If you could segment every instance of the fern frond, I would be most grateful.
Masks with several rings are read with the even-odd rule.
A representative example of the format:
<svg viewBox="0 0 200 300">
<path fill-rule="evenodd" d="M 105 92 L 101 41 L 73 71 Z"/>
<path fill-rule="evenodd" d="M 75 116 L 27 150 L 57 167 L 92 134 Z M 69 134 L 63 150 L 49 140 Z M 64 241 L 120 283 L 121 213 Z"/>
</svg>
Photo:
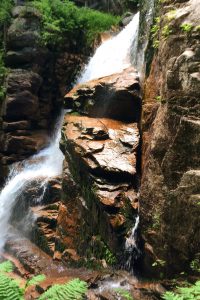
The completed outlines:
<svg viewBox="0 0 200 300">
<path fill-rule="evenodd" d="M 24 294 L 23 289 L 20 288 L 16 280 L 15 280 L 11 278 L 7 275 L 3 273 L 0 273 L 0 300 L 21 300 L 25 299 L 23 297 Z"/>
<path fill-rule="evenodd" d="M 26 286 L 27 287 L 33 285 L 35 285 L 45 280 L 46 278 L 46 276 L 42 274 L 40 275 L 38 275 L 33 277 L 29 280 L 27 281 Z"/>
<path fill-rule="evenodd" d="M 0 263 L 0 272 L 3 272 L 8 273 L 13 271 L 14 267 L 15 266 L 11 263 L 13 262 L 7 261 L 3 261 L 5 262 Z"/>
<path fill-rule="evenodd" d="M 87 283 L 79 279 L 75 279 L 65 284 L 60 285 L 58 284 L 54 285 L 50 288 L 42 295 L 40 297 L 38 300 L 82 300 L 87 291 Z"/>
</svg>

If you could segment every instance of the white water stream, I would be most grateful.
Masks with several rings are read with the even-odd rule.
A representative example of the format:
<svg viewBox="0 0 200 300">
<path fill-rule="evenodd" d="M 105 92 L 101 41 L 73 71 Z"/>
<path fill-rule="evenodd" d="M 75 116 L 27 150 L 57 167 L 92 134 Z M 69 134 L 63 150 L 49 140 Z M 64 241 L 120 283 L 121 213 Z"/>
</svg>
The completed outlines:
<svg viewBox="0 0 200 300">
<path fill-rule="evenodd" d="M 60 135 L 63 117 L 61 117 L 59 121 L 58 127 L 48 147 L 24 162 L 22 167 L 19 167 L 19 164 L 15 164 L 11 170 L 6 183 L 0 194 L 0 250 L 2 250 L 9 235 L 9 221 L 12 215 L 13 208 L 18 198 L 26 189 L 28 184 L 32 181 L 38 180 L 41 184 L 42 189 L 44 193 L 49 178 L 60 175 L 62 171 L 63 155 L 59 149 L 59 145 Z M 137 37 L 137 32 L 139 21 L 139 13 L 134 16 L 132 21 L 115 37 L 103 43 L 97 50 L 80 77 L 79 82 L 83 82 L 100 77 L 119 72 L 130 65 L 130 51 L 132 43 Z M 42 200 L 40 196 L 37 201 Z"/>
</svg>

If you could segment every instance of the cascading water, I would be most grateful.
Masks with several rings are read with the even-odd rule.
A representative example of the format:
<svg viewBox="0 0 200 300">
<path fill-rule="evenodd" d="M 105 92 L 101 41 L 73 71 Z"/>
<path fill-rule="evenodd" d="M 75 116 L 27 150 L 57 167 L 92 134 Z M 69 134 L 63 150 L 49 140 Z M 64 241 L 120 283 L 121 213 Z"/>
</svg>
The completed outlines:
<svg viewBox="0 0 200 300">
<path fill-rule="evenodd" d="M 9 235 L 9 221 L 12 214 L 12 209 L 15 203 L 17 198 L 26 190 L 27 186 L 31 181 L 35 180 L 39 180 L 42 193 L 45 191 L 47 183 L 47 179 L 61 174 L 62 168 L 63 157 L 62 153 L 59 149 L 60 131 L 61 120 L 59 120 L 59 125 L 51 142 L 49 147 L 39 152 L 38 154 L 23 162 L 22 169 L 17 162 L 11 170 L 4 188 L 2 190 L 0 196 L 0 249 L 1 251 Z M 41 197 L 38 198 L 37 201 L 40 201 Z M 35 163 L 32 162 L 35 161 Z"/>
<path fill-rule="evenodd" d="M 0 248 L 2 249 L 10 233 L 9 226 L 10 219 L 12 215 L 12 211 L 17 199 L 26 191 L 28 185 L 32 181 L 38 180 L 40 182 L 40 186 L 42 190 L 40 197 L 38 197 L 37 201 L 42 201 L 42 196 L 45 190 L 48 178 L 57 176 L 61 174 L 62 170 L 63 155 L 59 149 L 59 143 L 62 121 L 63 118 L 60 118 L 59 124 L 54 137 L 52 139 L 49 147 L 39 152 L 38 154 L 23 162 L 22 168 L 19 168 L 19 164 L 14 165 L 11 171 L 5 186 L 0 193 Z M 97 50 L 80 77 L 78 81 L 80 83 L 104 76 L 120 72 L 131 65 L 130 54 L 131 46 L 137 36 L 139 21 L 139 12 L 133 18 L 133 19 L 119 34 L 108 41 L 104 42 Z"/>
<path fill-rule="evenodd" d="M 131 47 L 134 41 L 137 40 L 137 36 L 139 24 L 139 11 L 133 18 L 131 22 L 116 36 L 102 43 L 102 44 L 96 51 L 94 55 L 90 60 L 88 64 L 79 79 L 77 83 L 83 83 L 88 81 L 94 79 L 120 72 L 131 65 L 131 56 L 130 58 Z"/>
</svg>

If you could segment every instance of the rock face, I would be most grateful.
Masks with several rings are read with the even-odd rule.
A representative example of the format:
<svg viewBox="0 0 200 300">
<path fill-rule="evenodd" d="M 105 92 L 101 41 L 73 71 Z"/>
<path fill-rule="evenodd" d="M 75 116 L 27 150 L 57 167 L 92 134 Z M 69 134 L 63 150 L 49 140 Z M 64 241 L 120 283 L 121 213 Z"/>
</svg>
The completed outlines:
<svg viewBox="0 0 200 300">
<path fill-rule="evenodd" d="M 66 158 L 66 169 L 63 179 L 63 205 L 59 214 L 58 227 L 61 242 L 67 250 L 73 256 L 88 256 L 88 260 L 95 256 L 100 259 L 105 259 L 109 263 L 108 253 L 110 253 L 110 260 L 114 259 L 116 255 L 122 254 L 126 234 L 133 224 L 137 213 L 138 204 L 137 193 L 138 189 L 139 169 L 137 157 L 140 149 L 140 136 L 138 126 L 138 122 L 140 118 L 141 102 L 139 95 L 139 84 L 135 71 L 130 68 L 123 72 L 78 86 L 65 96 L 66 107 L 72 109 L 72 113 L 65 116 L 62 132 L 61 148 Z M 105 253 L 95 253 L 95 245 L 101 242 L 103 246 L 99 247 Z M 122 113 L 118 114 L 120 106 Z M 76 249 L 77 255 L 71 249 Z"/>
<path fill-rule="evenodd" d="M 159 47 L 154 56 L 151 66 L 150 74 L 146 80 L 143 115 L 143 172 L 141 186 L 141 197 L 140 201 L 142 220 L 142 230 L 146 244 L 147 253 L 145 267 L 152 271 L 151 264 L 156 261 L 157 269 L 163 269 L 169 275 L 187 270 L 191 272 L 190 265 L 198 253 L 200 237 L 199 232 L 200 216 L 199 196 L 200 190 L 199 179 L 200 161 L 199 157 L 200 149 L 200 122 L 199 115 L 200 109 L 199 94 L 200 88 L 199 57 L 200 50 L 198 42 L 200 35 L 198 19 L 200 8 L 198 1 L 176 1 L 172 8 L 172 1 L 167 1 L 167 4 L 162 4 L 160 10 Z M 166 35 L 166 28 L 170 31 Z"/>
<path fill-rule="evenodd" d="M 5 179 L 8 165 L 14 162 L 22 160 L 44 148 L 49 143 L 49 136 L 52 132 L 54 123 L 60 109 L 63 97 L 73 81 L 84 59 L 84 57 L 77 48 L 73 54 L 71 49 L 71 45 L 66 45 L 66 47 L 57 52 L 53 49 L 50 50 L 48 47 L 42 46 L 40 29 L 41 19 L 40 13 L 34 8 L 22 6 L 16 6 L 12 11 L 13 18 L 12 23 L 7 32 L 7 48 L 5 61 L 6 67 L 10 69 L 7 76 L 6 85 L 7 91 L 5 100 L 2 106 L 1 113 L 2 121 L 0 125 L 0 169 L 1 171 L 0 180 Z"/>
</svg>

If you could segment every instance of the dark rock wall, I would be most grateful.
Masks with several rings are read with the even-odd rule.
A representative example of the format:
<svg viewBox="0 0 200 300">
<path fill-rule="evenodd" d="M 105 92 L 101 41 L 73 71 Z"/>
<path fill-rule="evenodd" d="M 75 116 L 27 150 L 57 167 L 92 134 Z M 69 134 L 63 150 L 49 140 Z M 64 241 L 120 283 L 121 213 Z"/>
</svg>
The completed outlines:
<svg viewBox="0 0 200 300">
<path fill-rule="evenodd" d="M 168 1 L 163 2 L 158 9 L 159 27 L 156 37 L 158 41 L 158 49 L 154 50 L 154 56 L 151 63 L 149 74 L 145 81 L 142 125 L 143 131 L 143 149 L 141 193 L 140 205 L 141 209 L 142 230 L 145 242 L 146 252 L 145 269 L 158 275 L 164 270 L 168 275 L 187 270 L 191 272 L 190 265 L 199 251 L 200 231 L 200 210 L 199 201 L 200 187 L 199 183 L 200 177 L 200 121 L 199 117 L 200 109 L 200 86 L 199 57 L 200 53 L 199 42 L 200 33 L 199 28 L 199 21 L 200 5 L 198 1 Z M 155 267 L 151 268 L 154 262 Z"/>
<path fill-rule="evenodd" d="M 30 7 L 20 6 L 16 6 L 13 10 L 13 18 L 11 26 L 8 28 L 6 46 L 6 56 L 5 61 L 8 72 L 6 83 L 7 92 L 6 97 L 1 109 L 2 123 L 0 134 L 0 167 L 2 171 L 0 180 L 4 180 L 7 172 L 7 166 L 12 163 L 26 158 L 43 148 L 48 144 L 50 135 L 53 129 L 55 123 L 55 119 L 61 108 L 64 95 L 71 85 L 84 60 L 83 49 L 76 49 L 72 52 L 72 46 L 67 44 L 65 48 L 59 49 L 50 49 L 42 45 L 40 33 L 41 18 L 38 11 Z"/>
</svg>

